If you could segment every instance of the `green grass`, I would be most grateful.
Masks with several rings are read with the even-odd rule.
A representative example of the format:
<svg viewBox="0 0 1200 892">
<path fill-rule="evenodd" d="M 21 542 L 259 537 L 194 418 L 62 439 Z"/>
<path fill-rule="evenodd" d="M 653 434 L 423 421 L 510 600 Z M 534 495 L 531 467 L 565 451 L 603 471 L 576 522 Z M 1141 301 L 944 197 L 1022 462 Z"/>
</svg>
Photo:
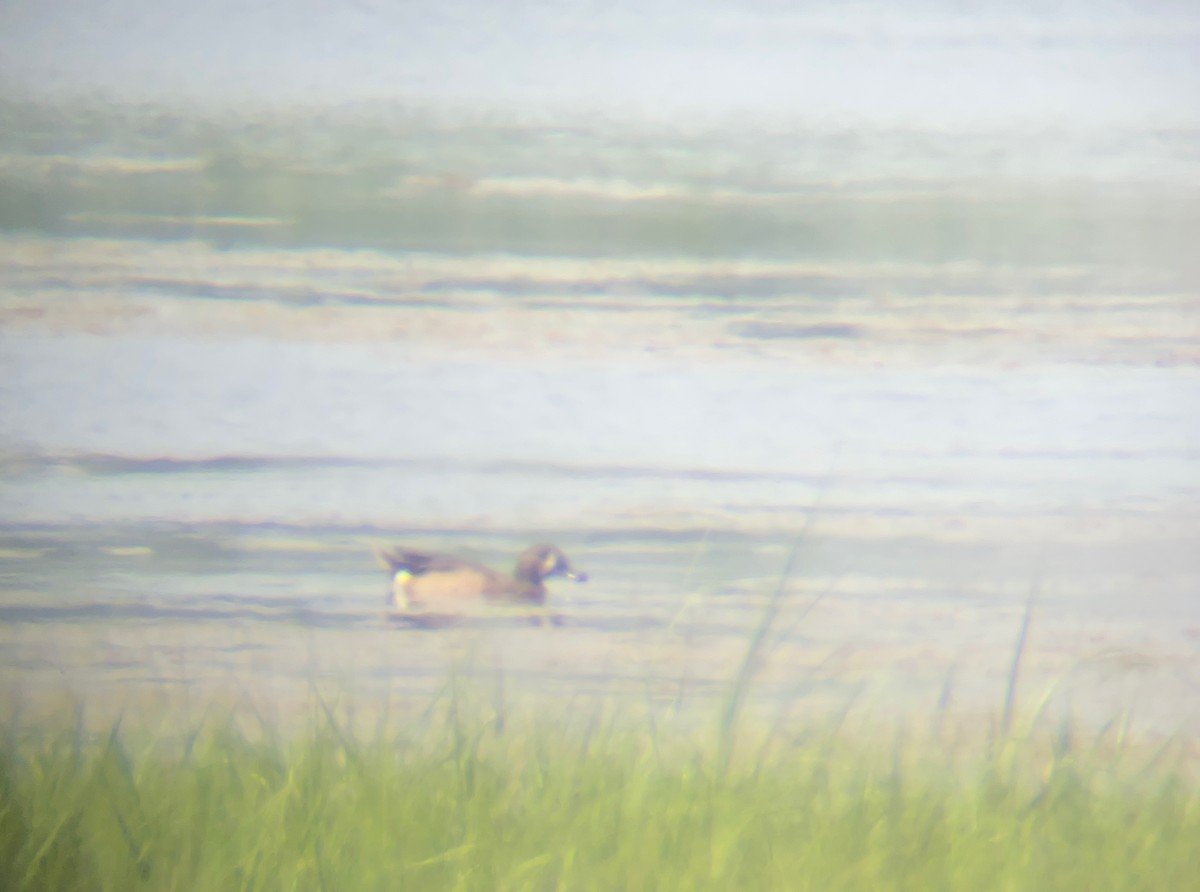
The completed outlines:
<svg viewBox="0 0 1200 892">
<path fill-rule="evenodd" d="M 75 718 L 8 726 L 0 750 L 0 887 L 7 890 L 508 889 L 970 889 L 1191 889 L 1200 873 L 1200 794 L 1179 746 L 1170 744 L 1153 754 L 1104 737 L 1082 746 L 1063 733 L 1043 740 L 997 734 L 968 743 L 897 733 L 868 737 L 819 723 L 793 736 L 739 732 L 732 750 L 713 735 L 663 729 L 598 715 L 587 729 L 535 717 L 498 716 L 449 696 L 415 729 L 354 734 L 322 704 L 305 730 L 280 735 L 231 711 L 182 733 L 154 734 L 116 728 L 97 739 Z"/>
</svg>

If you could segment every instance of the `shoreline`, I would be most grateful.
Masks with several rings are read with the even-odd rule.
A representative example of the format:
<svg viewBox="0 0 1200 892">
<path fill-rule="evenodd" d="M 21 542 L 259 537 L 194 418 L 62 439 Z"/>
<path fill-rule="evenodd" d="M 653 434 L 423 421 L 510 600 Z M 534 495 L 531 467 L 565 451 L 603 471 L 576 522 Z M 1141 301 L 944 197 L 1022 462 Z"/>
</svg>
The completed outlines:
<svg viewBox="0 0 1200 892">
<path fill-rule="evenodd" d="M 250 339 L 390 347 L 414 358 L 556 362 L 709 363 L 796 368 L 1013 368 L 1078 364 L 1190 368 L 1200 365 L 1200 312 L 1189 294 L 1175 290 L 1103 296 L 1052 267 L 1013 281 L 1004 292 L 974 296 L 955 293 L 954 277 L 1006 276 L 1005 268 L 958 269 L 943 266 L 658 260 L 583 260 L 495 255 L 429 255 L 347 250 L 214 249 L 204 242 L 10 236 L 0 237 L 1 332 L 10 337 L 123 336 L 154 338 Z M 939 284 L 931 291 L 897 292 L 895 278 L 935 276 Z M 779 296 L 754 296 L 754 282 L 794 279 L 796 284 Z M 740 279 L 746 292 L 735 298 L 705 295 L 706 281 L 735 289 Z M 852 293 L 824 295 L 811 282 L 843 280 Z M 550 290 L 543 296 L 530 295 L 531 282 Z M 1033 285 L 1041 275 L 1058 284 Z M 679 294 L 655 294 L 662 287 Z"/>
</svg>

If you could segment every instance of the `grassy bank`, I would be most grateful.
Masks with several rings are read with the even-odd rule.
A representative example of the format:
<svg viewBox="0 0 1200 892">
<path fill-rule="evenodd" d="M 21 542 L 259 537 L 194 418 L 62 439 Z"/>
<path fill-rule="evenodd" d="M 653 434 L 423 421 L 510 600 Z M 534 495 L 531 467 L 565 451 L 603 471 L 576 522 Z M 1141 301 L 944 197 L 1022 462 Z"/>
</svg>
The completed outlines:
<svg viewBox="0 0 1200 892">
<path fill-rule="evenodd" d="M 740 734 L 731 754 L 703 736 L 602 719 L 579 728 L 443 703 L 419 731 L 354 734 L 330 712 L 318 709 L 306 731 L 281 736 L 227 713 L 186 731 L 155 734 L 115 729 L 96 739 L 72 718 L 25 727 L 9 723 L 0 752 L 0 889 L 822 889 L 1183 889 L 1200 875 L 1200 793 L 1171 745 L 1152 753 L 1103 739 L 1082 746 L 1061 735 L 1042 741 L 1003 736 L 969 745 L 893 734 L 870 739 L 828 726 L 789 736 Z"/>
</svg>

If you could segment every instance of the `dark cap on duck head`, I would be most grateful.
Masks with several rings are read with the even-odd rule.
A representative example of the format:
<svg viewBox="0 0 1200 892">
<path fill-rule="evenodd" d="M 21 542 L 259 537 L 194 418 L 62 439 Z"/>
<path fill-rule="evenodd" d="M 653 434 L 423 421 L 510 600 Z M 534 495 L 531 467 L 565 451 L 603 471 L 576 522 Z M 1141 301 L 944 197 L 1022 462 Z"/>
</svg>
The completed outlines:
<svg viewBox="0 0 1200 892">
<path fill-rule="evenodd" d="M 561 576 L 577 582 L 585 582 L 588 578 L 586 573 L 573 568 L 562 551 L 555 546 L 547 543 L 530 546 L 519 556 L 514 573 L 516 579 L 533 583 L 538 583 L 547 578 L 554 576 Z"/>
</svg>

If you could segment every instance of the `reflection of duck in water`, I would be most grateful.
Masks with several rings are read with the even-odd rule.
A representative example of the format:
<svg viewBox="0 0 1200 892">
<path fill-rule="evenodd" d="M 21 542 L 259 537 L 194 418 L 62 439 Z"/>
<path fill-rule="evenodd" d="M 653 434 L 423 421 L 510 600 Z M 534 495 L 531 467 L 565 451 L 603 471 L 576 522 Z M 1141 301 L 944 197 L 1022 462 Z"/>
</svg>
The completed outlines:
<svg viewBox="0 0 1200 892">
<path fill-rule="evenodd" d="M 392 574 L 392 589 L 388 604 L 395 609 L 450 608 L 477 603 L 544 604 L 546 595 L 545 578 L 561 576 L 580 582 L 587 581 L 587 574 L 573 569 L 564 554 L 554 545 L 540 544 L 527 549 L 519 556 L 513 576 L 507 576 L 481 564 L 450 555 L 406 550 L 402 548 L 382 549 L 378 554 Z"/>
</svg>

